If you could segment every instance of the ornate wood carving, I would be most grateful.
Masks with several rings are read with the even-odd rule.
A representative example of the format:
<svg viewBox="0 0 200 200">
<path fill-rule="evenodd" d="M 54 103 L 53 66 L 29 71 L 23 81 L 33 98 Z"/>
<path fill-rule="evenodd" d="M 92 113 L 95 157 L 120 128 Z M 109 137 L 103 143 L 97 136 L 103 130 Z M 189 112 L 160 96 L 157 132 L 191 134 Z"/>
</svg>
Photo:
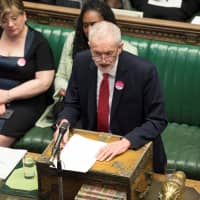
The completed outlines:
<svg viewBox="0 0 200 200">
<path fill-rule="evenodd" d="M 142 18 L 130 17 L 120 15 L 116 15 L 117 20 L 119 25 L 121 29 L 124 34 L 136 37 L 165 41 L 180 43 L 191 44 L 196 45 L 200 45 L 200 26 L 187 23 L 171 21 L 146 18 Z M 50 5 L 36 3 L 24 2 L 25 6 L 28 16 L 29 20 L 32 21 L 44 24 L 61 26 L 66 27 L 74 27 L 75 22 L 81 10 L 77 9 Z"/>
<path fill-rule="evenodd" d="M 80 10 L 78 9 L 69 8 L 65 7 L 49 5 L 45 4 L 33 3 L 24 1 L 25 9 L 27 13 L 28 17 L 29 20 L 35 22 L 49 25 L 53 25 L 67 27 L 74 27 L 75 20 L 76 20 L 79 14 Z"/>
</svg>

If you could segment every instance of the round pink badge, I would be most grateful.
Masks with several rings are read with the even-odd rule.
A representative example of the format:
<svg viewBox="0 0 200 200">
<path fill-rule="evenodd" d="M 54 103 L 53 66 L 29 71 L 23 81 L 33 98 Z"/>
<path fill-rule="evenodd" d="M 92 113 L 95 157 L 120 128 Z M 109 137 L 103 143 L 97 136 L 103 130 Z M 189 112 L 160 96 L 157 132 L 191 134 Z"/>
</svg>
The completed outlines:
<svg viewBox="0 0 200 200">
<path fill-rule="evenodd" d="M 19 58 L 17 62 L 18 66 L 22 67 L 26 65 L 26 60 L 23 58 Z"/>
<path fill-rule="evenodd" d="M 119 80 L 117 82 L 116 80 L 115 87 L 116 89 L 121 90 L 124 88 L 124 82 Z"/>
</svg>

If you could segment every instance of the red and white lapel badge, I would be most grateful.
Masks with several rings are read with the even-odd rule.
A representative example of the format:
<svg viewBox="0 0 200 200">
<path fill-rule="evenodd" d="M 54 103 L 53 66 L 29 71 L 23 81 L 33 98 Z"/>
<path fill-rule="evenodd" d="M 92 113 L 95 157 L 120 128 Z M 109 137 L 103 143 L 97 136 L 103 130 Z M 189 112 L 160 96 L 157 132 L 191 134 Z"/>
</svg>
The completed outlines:
<svg viewBox="0 0 200 200">
<path fill-rule="evenodd" d="M 123 89 L 125 85 L 123 81 L 119 80 L 115 82 L 115 88 L 118 90 L 122 90 Z"/>
<path fill-rule="evenodd" d="M 17 61 L 17 65 L 21 67 L 24 67 L 26 65 L 26 61 L 25 58 L 19 58 Z"/>
</svg>

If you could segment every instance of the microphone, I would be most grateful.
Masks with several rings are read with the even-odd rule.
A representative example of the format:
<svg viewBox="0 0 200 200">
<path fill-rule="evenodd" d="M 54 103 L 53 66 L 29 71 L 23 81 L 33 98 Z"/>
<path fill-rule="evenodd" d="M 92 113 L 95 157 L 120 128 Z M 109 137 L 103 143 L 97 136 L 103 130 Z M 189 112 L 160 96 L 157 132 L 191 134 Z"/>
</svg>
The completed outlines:
<svg viewBox="0 0 200 200">
<path fill-rule="evenodd" d="M 60 144 L 65 133 L 69 128 L 70 126 L 69 122 L 64 121 L 59 128 L 59 133 L 56 141 L 52 150 L 52 154 L 50 159 L 50 163 L 52 163 L 54 160 L 57 153 L 60 148 Z"/>
</svg>

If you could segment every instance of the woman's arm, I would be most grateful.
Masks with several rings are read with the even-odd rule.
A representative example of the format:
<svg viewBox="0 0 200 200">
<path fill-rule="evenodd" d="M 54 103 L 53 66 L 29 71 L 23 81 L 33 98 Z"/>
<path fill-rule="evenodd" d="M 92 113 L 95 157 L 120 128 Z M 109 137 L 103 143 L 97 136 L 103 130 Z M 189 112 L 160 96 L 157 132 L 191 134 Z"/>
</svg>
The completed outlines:
<svg viewBox="0 0 200 200">
<path fill-rule="evenodd" d="M 72 54 L 73 44 L 74 36 L 74 32 L 71 32 L 68 36 L 68 37 L 63 47 L 63 49 L 60 61 L 56 75 L 55 81 L 54 82 L 55 92 L 54 96 L 58 95 L 58 94 L 61 88 L 65 90 L 68 84 L 68 81 L 70 77 L 72 68 Z"/>
<path fill-rule="evenodd" d="M 0 90 L 0 104 L 3 104 L 8 103 L 14 100 L 21 99 L 25 99 L 36 96 L 37 95 L 46 91 L 50 87 L 54 77 L 54 70 L 47 70 L 45 71 L 40 71 L 36 72 L 35 77 L 36 78 L 26 82 L 25 82 L 18 86 L 9 90 Z"/>
<path fill-rule="evenodd" d="M 0 116 L 4 114 L 6 112 L 6 108 L 5 104 L 0 104 Z"/>
</svg>

